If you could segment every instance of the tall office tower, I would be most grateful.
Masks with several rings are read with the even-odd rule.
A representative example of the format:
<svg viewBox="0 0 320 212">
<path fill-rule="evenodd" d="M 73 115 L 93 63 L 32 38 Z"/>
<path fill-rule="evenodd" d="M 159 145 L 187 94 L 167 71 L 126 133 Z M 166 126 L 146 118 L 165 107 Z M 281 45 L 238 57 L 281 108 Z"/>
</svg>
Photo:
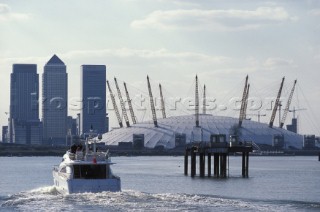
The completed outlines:
<svg viewBox="0 0 320 212">
<path fill-rule="evenodd" d="M 43 134 L 43 141 L 45 144 L 56 145 L 62 145 L 66 143 L 67 127 L 67 114 L 68 110 L 67 106 L 68 90 L 68 76 L 66 72 L 66 67 L 64 63 L 54 54 L 44 67 L 44 71 L 42 81 L 42 103 L 43 101 L 42 110 Z"/>
<path fill-rule="evenodd" d="M 3 143 L 7 143 L 8 141 L 7 142 L 8 130 L 8 126 L 2 126 L 2 141 Z"/>
<path fill-rule="evenodd" d="M 37 73 L 37 68 L 36 64 L 13 64 L 13 73 L 11 74 L 10 97 L 10 105 L 9 128 L 9 140 L 11 143 L 26 144 L 41 144 L 42 140 L 42 125 L 39 119 L 39 106 L 38 102 L 39 98 L 39 76 Z"/>
<path fill-rule="evenodd" d="M 106 69 L 105 65 L 81 65 L 81 92 L 82 104 L 80 118 L 80 131 L 81 135 L 86 135 L 84 134 L 89 133 L 91 128 L 97 133 L 101 134 L 106 132 Z"/>
</svg>

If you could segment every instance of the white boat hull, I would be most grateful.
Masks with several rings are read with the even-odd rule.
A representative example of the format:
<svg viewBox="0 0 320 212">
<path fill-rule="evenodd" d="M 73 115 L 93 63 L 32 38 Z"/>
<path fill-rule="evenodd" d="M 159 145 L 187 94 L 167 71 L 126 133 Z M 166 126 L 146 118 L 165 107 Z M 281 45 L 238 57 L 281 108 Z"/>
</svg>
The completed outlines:
<svg viewBox="0 0 320 212">
<path fill-rule="evenodd" d="M 69 179 L 65 176 L 61 175 L 56 171 L 54 170 L 53 172 L 54 184 L 58 191 L 65 194 L 78 193 L 90 192 L 94 193 L 106 191 L 110 191 L 114 192 L 121 191 L 121 182 L 119 177 L 117 177 L 106 179 Z"/>
</svg>

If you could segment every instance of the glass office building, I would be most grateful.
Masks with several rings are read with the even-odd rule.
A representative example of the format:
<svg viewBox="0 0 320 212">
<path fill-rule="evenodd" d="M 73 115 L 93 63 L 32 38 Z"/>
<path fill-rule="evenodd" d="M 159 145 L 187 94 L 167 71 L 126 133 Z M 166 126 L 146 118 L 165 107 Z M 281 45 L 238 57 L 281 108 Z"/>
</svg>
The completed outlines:
<svg viewBox="0 0 320 212">
<path fill-rule="evenodd" d="M 36 64 L 13 64 L 13 71 L 11 75 L 10 90 L 10 113 L 8 126 L 9 130 L 8 140 L 12 143 L 23 144 L 42 144 L 42 125 L 39 119 L 39 76 L 37 73 L 37 68 Z"/>
<path fill-rule="evenodd" d="M 80 116 L 80 134 L 83 135 L 90 132 L 90 129 L 92 129 L 97 133 L 101 134 L 106 132 L 106 79 L 106 65 L 81 65 L 81 92 L 82 104 Z"/>
<path fill-rule="evenodd" d="M 45 144 L 56 145 L 60 145 L 65 144 L 66 140 L 67 131 L 68 131 L 67 127 L 68 97 L 68 76 L 66 72 L 66 66 L 60 58 L 55 55 L 54 54 L 44 67 L 44 71 L 42 81 L 42 111 L 43 133 L 43 140 Z"/>
</svg>

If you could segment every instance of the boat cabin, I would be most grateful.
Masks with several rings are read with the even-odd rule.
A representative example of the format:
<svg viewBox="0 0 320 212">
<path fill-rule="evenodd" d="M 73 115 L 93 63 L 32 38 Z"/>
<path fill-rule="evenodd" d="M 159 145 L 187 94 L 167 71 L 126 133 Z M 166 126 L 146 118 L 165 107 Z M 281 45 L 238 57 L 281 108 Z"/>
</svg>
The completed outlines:
<svg viewBox="0 0 320 212">
<path fill-rule="evenodd" d="M 73 178 L 76 179 L 106 179 L 110 177 L 109 172 L 110 172 L 109 167 L 110 169 L 109 165 L 103 164 L 92 164 L 88 165 L 73 165 Z"/>
<path fill-rule="evenodd" d="M 114 178 L 111 169 L 110 165 L 114 164 L 110 160 L 108 152 L 92 152 L 86 151 L 85 155 L 81 150 L 74 152 L 72 150 L 68 150 L 64 156 L 62 162 L 59 167 L 56 167 L 58 172 L 61 175 L 70 179 L 110 179 Z"/>
</svg>

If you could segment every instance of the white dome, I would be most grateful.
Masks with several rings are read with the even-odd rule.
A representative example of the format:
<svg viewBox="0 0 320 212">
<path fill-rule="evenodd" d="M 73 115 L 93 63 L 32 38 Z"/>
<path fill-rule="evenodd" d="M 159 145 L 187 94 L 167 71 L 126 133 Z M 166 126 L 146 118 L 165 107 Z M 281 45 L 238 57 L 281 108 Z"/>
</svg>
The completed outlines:
<svg viewBox="0 0 320 212">
<path fill-rule="evenodd" d="M 114 129 L 109 132 L 104 134 L 101 142 L 105 142 L 108 145 L 117 145 L 121 142 L 133 142 L 133 134 L 144 134 L 144 146 L 147 148 L 153 148 L 157 146 L 162 146 L 167 149 L 175 148 L 175 138 L 176 134 L 185 134 L 187 143 L 194 141 L 210 141 L 210 136 L 213 134 L 226 134 L 227 140 L 234 126 L 238 124 L 238 119 L 230 117 L 207 115 L 209 114 L 200 114 L 199 117 L 200 128 L 195 127 L 195 115 L 175 116 L 164 119 L 158 119 L 158 127 L 154 127 L 153 121 L 149 121 L 132 125 L 131 127 Z M 283 135 L 284 139 L 285 147 L 293 147 L 301 149 L 303 142 L 303 136 L 277 127 L 270 128 L 267 124 L 244 119 L 240 131 L 240 141 L 252 141 L 257 144 L 263 144 L 272 145 L 274 135 Z"/>
</svg>

